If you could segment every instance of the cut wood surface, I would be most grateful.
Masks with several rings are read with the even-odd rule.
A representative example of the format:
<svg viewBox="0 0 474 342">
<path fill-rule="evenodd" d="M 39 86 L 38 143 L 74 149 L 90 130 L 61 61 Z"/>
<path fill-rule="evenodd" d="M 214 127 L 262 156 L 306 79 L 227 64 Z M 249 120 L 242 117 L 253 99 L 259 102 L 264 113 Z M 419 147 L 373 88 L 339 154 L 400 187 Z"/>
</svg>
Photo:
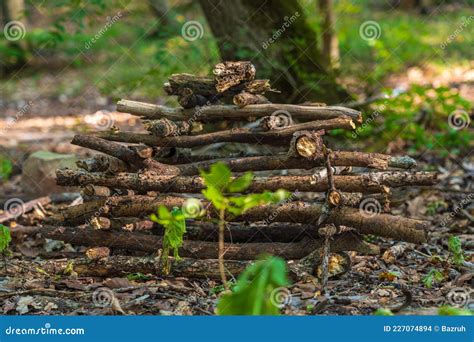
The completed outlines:
<svg viewBox="0 0 474 342">
<path fill-rule="evenodd" d="M 182 207 L 187 198 L 168 196 L 152 197 L 148 196 L 129 196 L 125 197 L 112 197 L 105 200 L 98 200 L 66 208 L 48 219 L 53 222 L 72 224 L 82 224 L 95 215 L 110 217 L 125 217 L 129 216 L 138 217 L 154 213 L 159 206 L 163 205 L 170 209 L 174 207 Z M 367 213 L 362 210 L 342 207 L 332 209 L 325 222 L 354 228 L 363 234 L 371 234 L 408 242 L 421 243 L 426 241 L 426 229 L 429 222 L 380 213 Z M 263 221 L 267 223 L 276 222 L 291 222 L 309 224 L 317 222 L 324 206 L 317 204 L 312 204 L 300 201 L 279 204 L 260 206 L 251 209 L 237 218 L 228 216 L 226 221 L 253 222 Z M 217 216 L 208 202 L 202 201 L 203 208 L 210 208 L 209 213 L 213 218 Z"/>
<path fill-rule="evenodd" d="M 199 193 L 206 187 L 203 178 L 196 176 L 183 177 L 165 176 L 152 173 L 120 173 L 113 175 L 102 173 L 90 173 L 79 170 L 59 169 L 56 173 L 58 185 L 67 186 L 83 186 L 92 184 L 109 188 L 123 188 L 146 192 L 151 191 L 182 193 Z M 377 172 L 354 175 L 334 175 L 335 186 L 339 190 L 347 192 L 374 193 L 384 192 L 384 187 L 421 186 L 437 184 L 437 174 L 433 172 L 408 172 L 395 171 L 391 172 Z M 327 177 L 299 176 L 271 176 L 269 177 L 255 177 L 246 192 L 252 192 L 275 191 L 279 189 L 284 189 L 288 191 L 313 192 L 324 192 L 328 190 Z"/>
<path fill-rule="evenodd" d="M 278 130 L 262 132 L 253 130 L 248 128 L 237 128 L 192 136 L 159 137 L 140 133 L 122 132 L 96 132 L 96 136 L 107 140 L 130 143 L 143 143 L 152 146 L 181 147 L 193 147 L 206 145 L 223 142 L 228 142 L 256 144 L 287 145 L 290 141 L 293 134 L 298 131 L 305 130 L 329 130 L 339 128 L 350 130 L 355 128 L 353 121 L 347 117 L 340 117 L 327 120 L 315 121 L 299 124 L 295 124 Z"/>
<path fill-rule="evenodd" d="M 43 237 L 83 246 L 106 247 L 157 253 L 162 245 L 162 236 L 148 235 L 140 233 L 111 230 L 98 230 L 91 227 L 53 227 L 42 227 L 40 233 Z M 237 244 L 225 243 L 225 258 L 233 260 L 253 260 L 264 254 L 269 254 L 287 259 L 301 259 L 316 249 L 321 248 L 324 243 L 322 239 L 305 239 L 298 242 L 289 243 L 273 242 L 264 243 L 256 242 Z M 214 259 L 218 257 L 218 246 L 213 242 L 184 240 L 179 250 L 180 256 L 201 259 Z M 367 247 L 358 235 L 350 232 L 345 232 L 334 237 L 331 246 L 331 252 L 352 251 L 367 251 Z"/>
<path fill-rule="evenodd" d="M 176 108 L 128 100 L 120 100 L 117 104 L 117 111 L 140 116 L 150 119 L 160 119 L 164 118 L 181 121 L 192 119 L 200 121 L 217 121 L 219 122 L 223 120 L 244 121 L 254 118 L 264 117 L 276 112 L 287 113 L 294 119 L 311 120 L 326 120 L 343 116 L 351 117 L 355 122 L 362 123 L 362 118 L 361 113 L 356 110 L 344 107 L 330 106 L 321 107 L 300 105 L 284 104 L 260 104 L 250 105 L 240 108 L 234 105 L 210 105 L 189 109 Z"/>
</svg>

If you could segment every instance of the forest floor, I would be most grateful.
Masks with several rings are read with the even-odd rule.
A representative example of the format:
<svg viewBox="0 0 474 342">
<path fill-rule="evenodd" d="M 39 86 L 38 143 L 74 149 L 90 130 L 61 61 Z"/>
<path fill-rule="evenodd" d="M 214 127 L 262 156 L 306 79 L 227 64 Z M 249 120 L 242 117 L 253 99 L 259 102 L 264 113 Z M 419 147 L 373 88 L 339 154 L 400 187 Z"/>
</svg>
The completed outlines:
<svg viewBox="0 0 474 342">
<path fill-rule="evenodd" d="M 474 231 L 472 198 L 474 187 L 474 155 L 466 156 L 462 159 L 442 158 L 427 153 L 423 159 L 433 165 L 440 175 L 441 183 L 434 188 L 421 188 L 409 193 L 403 190 L 395 192 L 391 205 L 391 213 L 431 221 L 428 243 L 421 245 L 394 242 L 369 236 L 365 238 L 381 246 L 382 252 L 399 249 L 403 252 L 392 259 L 388 253 L 374 256 L 350 254 L 352 266 L 349 271 L 329 281 L 328 295 L 322 297 L 319 285 L 312 282 L 297 281 L 290 287 L 291 297 L 283 308 L 283 313 L 293 315 L 330 314 L 345 315 L 371 314 L 378 308 L 390 308 L 399 314 L 437 314 L 439 307 L 449 303 L 449 292 L 457 288 L 473 288 L 472 269 L 454 265 L 451 261 L 453 256 L 448 247 L 449 237 L 455 235 L 461 239 L 467 264 L 474 262 Z M 0 273 L 0 311 L 4 314 L 61 314 L 66 315 L 113 314 L 205 315 L 214 313 L 217 300 L 222 289 L 218 282 L 210 279 L 162 278 L 152 274 L 113 278 L 78 277 L 73 274 L 66 275 L 50 274 L 35 265 L 41 260 L 84 255 L 85 248 L 43 238 L 37 234 L 32 236 L 15 237 L 11 247 L 12 255 L 7 257 Z M 33 113 L 27 112 L 13 125 L 4 117 L 0 119 L 2 154 L 15 163 L 12 177 L 0 186 L 2 205 L 10 198 L 20 198 L 25 202 L 35 197 L 24 193 L 21 186 L 21 169 L 26 156 L 37 150 L 47 150 L 61 153 L 88 154 L 85 150 L 70 145 L 69 141 L 75 133 L 87 131 L 95 126 L 102 110 L 114 111 L 114 105 L 95 90 L 89 91 L 87 96 L 69 97 L 65 96 L 49 97 L 40 91 L 48 86 L 37 88 L 36 99 L 41 103 Z M 56 205 L 46 204 L 5 223 L 13 229 L 18 226 L 38 226 Z M 429 72 L 418 69 L 392 78 L 392 85 L 412 82 L 412 78 L 428 79 Z M 114 112 L 115 125 L 139 130 L 137 119 L 128 115 Z M 14 117 L 18 103 L 12 104 L 5 98 L 1 104 L 6 117 Z M 444 79 L 448 82 L 464 82 L 469 75 L 453 72 Z M 474 98 L 472 82 L 462 88 L 465 97 Z M 30 262 L 26 268 L 21 260 Z M 429 166 L 421 164 L 418 168 L 423 169 Z M 41 81 L 48 84 L 48 76 Z M 440 222 L 448 222 L 444 227 Z"/>
</svg>

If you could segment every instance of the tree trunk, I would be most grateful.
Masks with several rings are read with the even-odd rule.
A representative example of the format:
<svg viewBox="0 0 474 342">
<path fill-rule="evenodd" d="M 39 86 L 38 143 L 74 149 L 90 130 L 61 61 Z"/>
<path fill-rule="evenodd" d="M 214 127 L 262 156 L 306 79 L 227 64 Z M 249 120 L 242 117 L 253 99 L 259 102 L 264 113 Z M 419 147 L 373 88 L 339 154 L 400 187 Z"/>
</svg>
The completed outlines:
<svg viewBox="0 0 474 342">
<path fill-rule="evenodd" d="M 278 101 L 278 96 L 282 97 L 293 102 L 316 101 L 322 101 L 328 103 L 336 103 L 345 102 L 349 96 L 347 92 L 338 85 L 332 72 L 323 67 L 321 55 L 318 51 L 316 33 L 307 22 L 303 10 L 297 1 L 273 0 L 262 2 L 250 0 L 222 1 L 200 0 L 200 3 L 219 48 L 222 59 L 232 61 L 249 59 L 256 67 L 259 72 L 258 77 L 269 78 L 275 88 L 281 91 L 281 95 L 273 94 L 269 100 Z"/>
<path fill-rule="evenodd" d="M 19 37 L 22 33 L 22 28 L 12 24 L 13 21 L 19 21 L 25 26 L 26 22 L 25 13 L 25 4 L 23 0 L 5 0 L 0 3 L 0 7 L 5 31 L 9 31 L 12 36 Z M 10 49 L 14 49 L 17 52 L 9 54 L 10 59 L 2 60 L 0 68 L 0 74 L 7 74 L 19 68 L 25 64 L 26 60 L 24 51 L 26 47 L 25 43 L 21 38 L 18 40 L 8 41 L 7 44 Z M 7 27 L 8 24 L 12 25 L 9 30 Z"/>
<path fill-rule="evenodd" d="M 339 68 L 339 63 L 340 61 L 338 41 L 337 35 L 335 31 L 334 22 L 335 21 L 333 7 L 333 0 L 318 0 L 319 8 L 321 15 L 322 45 L 322 54 L 325 61 L 327 67 L 335 69 Z"/>
</svg>

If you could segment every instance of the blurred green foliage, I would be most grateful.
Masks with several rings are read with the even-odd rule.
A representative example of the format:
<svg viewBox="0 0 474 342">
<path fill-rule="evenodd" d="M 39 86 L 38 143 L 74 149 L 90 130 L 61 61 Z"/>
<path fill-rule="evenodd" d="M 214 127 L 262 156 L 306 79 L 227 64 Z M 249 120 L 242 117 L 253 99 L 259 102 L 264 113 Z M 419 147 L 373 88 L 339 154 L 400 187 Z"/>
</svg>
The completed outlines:
<svg viewBox="0 0 474 342">
<path fill-rule="evenodd" d="M 0 155 L 0 181 L 7 181 L 10 176 L 13 170 L 13 165 L 12 163 L 7 157 Z"/>
<path fill-rule="evenodd" d="M 0 58 L 5 65 L 23 59 L 31 62 L 58 59 L 66 60 L 67 66 L 80 67 L 81 77 L 57 86 L 49 90 L 53 96 L 63 94 L 73 97 L 97 87 L 102 94 L 116 100 L 120 98 L 153 99 L 160 98 L 169 104 L 175 104 L 175 98 L 165 97 L 161 84 L 171 73 L 186 72 L 208 76 L 212 66 L 220 59 L 216 43 L 197 2 L 169 1 L 168 25 L 151 11 L 148 3 L 128 0 L 53 0 L 29 6 L 27 33 L 19 44 L 11 44 L 0 31 Z M 338 0 L 334 6 L 341 59 L 340 76 L 351 84 L 356 84 L 357 91 L 370 95 L 383 89 L 383 83 L 389 77 L 410 67 L 427 65 L 442 69 L 453 65 L 462 66 L 474 60 L 474 30 L 461 26 L 472 14 L 468 6 L 453 6 L 431 15 L 420 15 L 415 12 L 389 8 L 389 4 L 365 0 L 358 1 Z M 446 153 L 458 153 L 472 141 L 472 133 L 468 130 L 455 130 L 448 126 L 447 117 L 455 110 L 471 111 L 471 105 L 455 91 L 442 87 L 436 88 L 413 86 L 407 93 L 375 104 L 384 108 L 358 135 L 376 151 L 398 136 L 406 140 L 413 150 L 436 150 Z M 181 36 L 182 26 L 189 20 L 198 21 L 203 27 L 203 37 L 191 42 Z M 305 17 L 320 34 L 320 18 L 316 0 L 302 2 Z M 380 36 L 374 40 L 363 40 L 359 31 L 362 23 L 374 20 L 380 27 Z M 18 87 L 16 80 L 11 80 L 2 86 L 5 95 L 16 95 Z M 29 75 L 30 84 L 38 84 L 45 69 Z M 120 12 L 120 18 L 110 25 L 106 24 Z"/>
<path fill-rule="evenodd" d="M 279 296 L 287 296 L 282 287 L 289 284 L 287 277 L 286 263 L 283 259 L 276 257 L 268 256 L 247 267 L 245 271 L 240 275 L 236 284 L 233 288 L 231 292 L 223 294 L 217 305 L 217 313 L 220 315 L 278 315 L 280 311 L 278 304 L 280 299 Z"/>
<path fill-rule="evenodd" d="M 365 111 L 363 124 L 352 134 L 352 138 L 360 138 L 367 139 L 372 149 L 380 150 L 390 142 L 400 138 L 409 145 L 411 152 L 430 150 L 435 150 L 444 155 L 450 153 L 457 154 L 468 151 L 470 143 L 474 140 L 474 132 L 467 127 L 462 127 L 469 119 L 469 113 L 472 109 L 472 103 L 460 96 L 457 90 L 444 87 L 437 87 L 414 85 L 407 91 L 397 95 L 389 91 L 389 97 L 379 100 L 372 105 L 373 111 Z M 454 121 L 458 115 L 461 126 Z"/>
</svg>

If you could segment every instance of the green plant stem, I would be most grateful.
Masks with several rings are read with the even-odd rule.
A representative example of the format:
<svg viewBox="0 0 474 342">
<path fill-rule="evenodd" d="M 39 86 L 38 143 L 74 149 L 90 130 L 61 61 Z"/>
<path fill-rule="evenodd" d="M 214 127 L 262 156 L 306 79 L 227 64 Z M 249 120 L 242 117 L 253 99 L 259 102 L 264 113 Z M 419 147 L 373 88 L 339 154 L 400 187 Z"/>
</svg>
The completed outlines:
<svg viewBox="0 0 474 342">
<path fill-rule="evenodd" d="M 224 287 L 226 291 L 229 290 L 225 273 L 224 258 L 224 244 L 225 222 L 225 208 L 221 208 L 219 212 L 219 241 L 218 246 L 219 252 L 218 256 L 219 268 L 221 279 Z"/>
</svg>

